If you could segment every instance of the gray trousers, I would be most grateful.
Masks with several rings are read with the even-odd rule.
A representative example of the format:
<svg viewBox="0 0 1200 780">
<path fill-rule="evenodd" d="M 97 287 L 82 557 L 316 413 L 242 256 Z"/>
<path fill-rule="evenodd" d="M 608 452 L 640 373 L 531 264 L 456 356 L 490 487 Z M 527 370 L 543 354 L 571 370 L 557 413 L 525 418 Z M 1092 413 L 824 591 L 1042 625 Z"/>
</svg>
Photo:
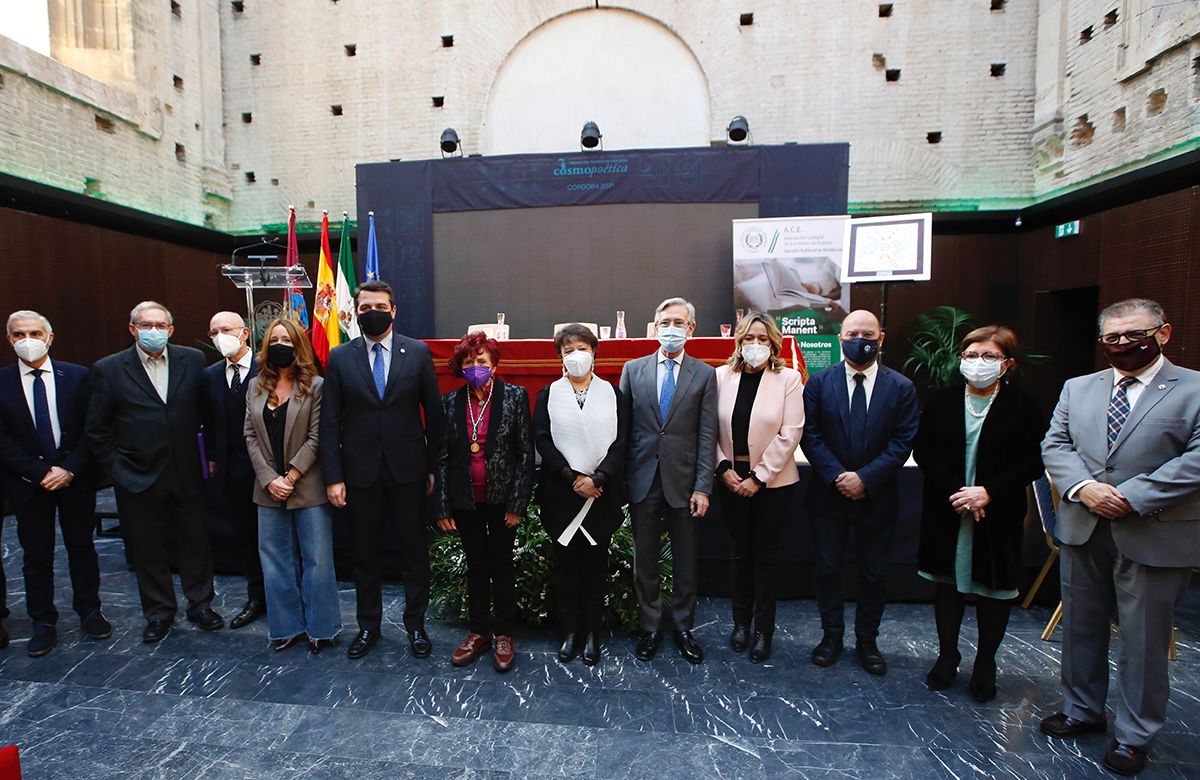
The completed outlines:
<svg viewBox="0 0 1200 780">
<path fill-rule="evenodd" d="M 1169 690 L 1168 655 L 1175 603 L 1190 583 L 1191 568 L 1154 567 L 1135 562 L 1122 555 L 1113 542 L 1109 521 L 1101 519 L 1090 539 L 1081 546 L 1062 545 L 1060 567 L 1063 607 L 1063 640 L 1061 679 L 1065 715 L 1092 723 L 1104 720 L 1109 678 L 1108 656 L 1112 605 L 1115 600 L 1120 629 L 1120 653 L 1117 666 L 1118 698 L 1116 705 L 1115 737 L 1118 742 L 1138 747 L 1148 747 L 1164 724 Z M 1116 522 L 1156 522 L 1136 519 Z"/>
<path fill-rule="evenodd" d="M 660 477 L 656 474 L 646 498 L 630 505 L 634 547 L 635 589 L 639 604 L 639 621 L 644 631 L 673 630 L 692 630 L 697 596 L 698 525 L 703 519 L 690 517 L 690 507 L 677 508 L 669 506 L 664 497 Z M 671 542 L 673 569 L 673 588 L 669 618 L 664 613 L 661 594 L 660 575 L 661 536 L 666 531 Z"/>
</svg>

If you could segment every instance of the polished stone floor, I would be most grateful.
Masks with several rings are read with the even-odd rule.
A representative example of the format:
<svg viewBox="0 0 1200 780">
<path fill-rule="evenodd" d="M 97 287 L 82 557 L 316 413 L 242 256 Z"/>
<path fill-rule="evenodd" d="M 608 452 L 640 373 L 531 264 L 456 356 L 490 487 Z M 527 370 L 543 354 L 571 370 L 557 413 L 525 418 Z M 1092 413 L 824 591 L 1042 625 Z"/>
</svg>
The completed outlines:
<svg viewBox="0 0 1200 780">
<path fill-rule="evenodd" d="M 555 661 L 553 631 L 517 634 L 518 666 L 509 675 L 496 675 L 487 660 L 467 670 L 451 667 L 448 656 L 464 628 L 448 621 L 429 624 L 436 654 L 429 660 L 412 659 L 398 624 L 387 624 L 382 643 L 364 660 L 352 663 L 343 654 L 353 621 L 353 588 L 342 583 L 343 637 L 339 647 L 312 658 L 299 647 L 276 655 L 268 649 L 264 621 L 239 631 L 200 632 L 181 620 L 165 642 L 144 646 L 133 575 L 125 570 L 120 541 L 100 539 L 105 610 L 117 629 L 112 639 L 96 643 L 81 636 L 62 573 L 60 577 L 60 647 L 44 658 L 30 658 L 24 651 L 29 632 L 15 531 L 10 517 L 0 538 L 14 616 L 5 622 L 15 641 L 0 654 L 0 744 L 17 743 L 26 778 L 530 778 L 1051 778 L 1110 777 L 1099 765 L 1106 737 L 1057 742 L 1040 735 L 1037 721 L 1057 708 L 1058 643 L 1038 639 L 1047 611 L 1016 612 L 1001 655 L 1000 697 L 986 706 L 973 703 L 963 687 L 930 694 L 922 682 L 936 649 L 929 606 L 903 603 L 889 608 L 881 644 L 892 665 L 886 678 L 870 677 L 848 656 L 831 669 L 817 669 L 806 658 L 819 634 L 811 602 L 781 603 L 775 656 L 765 665 L 754 667 L 725 644 L 727 602 L 702 601 L 696 630 L 709 658 L 693 668 L 668 644 L 653 663 L 635 661 L 627 637 L 606 637 L 604 662 L 595 669 Z M 1200 777 L 1200 590 L 1192 590 L 1182 615 L 1169 721 L 1143 778 Z M 217 609 L 229 618 L 244 598 L 238 580 L 219 578 Z M 401 614 L 402 590 L 390 586 L 385 593 L 386 613 L 394 619 Z M 963 647 L 974 640 L 973 621 L 968 616 Z"/>
</svg>

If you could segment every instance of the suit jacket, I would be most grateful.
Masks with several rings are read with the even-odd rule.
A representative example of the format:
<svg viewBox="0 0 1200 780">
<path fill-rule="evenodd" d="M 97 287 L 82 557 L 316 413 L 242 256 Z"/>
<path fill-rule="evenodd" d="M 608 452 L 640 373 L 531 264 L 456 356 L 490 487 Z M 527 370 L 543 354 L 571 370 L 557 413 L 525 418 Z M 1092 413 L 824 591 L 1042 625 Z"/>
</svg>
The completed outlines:
<svg viewBox="0 0 1200 780">
<path fill-rule="evenodd" d="M 539 500 L 542 524 L 553 540 L 560 535 L 583 506 L 585 500 L 573 491 L 573 475 L 569 480 L 564 472 L 570 468 L 566 459 L 554 444 L 548 408 L 549 386 L 540 391 L 536 400 L 533 421 L 534 440 L 541 459 L 539 475 Z M 629 422 L 628 405 L 621 391 L 615 389 L 617 400 L 617 435 L 596 471 L 606 477 L 601 497 L 594 502 L 583 524 L 591 532 L 610 536 L 624 521 L 623 507 L 626 501 L 624 480 Z M 605 381 L 594 377 L 592 382 Z"/>
<path fill-rule="evenodd" d="M 168 389 L 166 402 L 162 401 L 146 373 L 135 345 L 100 360 L 92 367 L 90 400 L 86 429 L 97 459 L 121 487 L 132 493 L 143 492 L 157 482 L 169 462 L 173 463 L 177 471 L 181 490 L 189 494 L 199 494 L 202 486 L 198 436 L 200 430 L 201 376 L 205 361 L 202 353 L 196 348 L 168 345 Z"/>
<path fill-rule="evenodd" d="M 503 505 L 507 511 L 525 517 L 533 485 L 534 455 L 530 418 L 530 405 L 526 388 L 494 378 L 493 399 L 488 411 L 488 430 L 484 450 L 487 478 L 487 504 Z M 442 402 L 445 423 L 442 443 L 438 449 L 437 486 L 435 496 L 437 518 L 453 517 L 458 510 L 475 510 L 475 502 L 470 470 L 470 434 L 466 410 L 468 386 L 443 395 Z"/>
<path fill-rule="evenodd" d="M 985 487 L 990 498 L 985 517 L 973 526 L 972 577 L 977 583 L 994 590 L 1016 589 L 1029 484 L 1044 474 L 1040 448 L 1046 422 L 1035 398 L 1017 384 L 1002 385 L 979 432 L 974 485 Z M 947 499 L 965 485 L 966 432 L 963 383 L 931 392 L 923 411 L 913 453 L 924 475 L 919 564 L 922 571 L 953 577 L 960 519 Z"/>
<path fill-rule="evenodd" d="M 326 366 L 320 427 L 322 473 L 328 485 L 343 482 L 354 487 L 368 487 L 376 483 L 382 467 L 399 483 L 423 482 L 437 464 L 436 448 L 441 440 L 443 415 L 436 375 L 428 347 L 424 343 L 393 332 L 390 370 L 383 400 L 377 394 L 364 336 L 331 350 Z"/>
<path fill-rule="evenodd" d="M 326 502 L 326 491 L 318 461 L 319 445 L 319 426 L 324 381 L 319 377 L 313 377 L 311 391 L 298 399 L 294 394 L 289 401 L 285 420 L 284 443 L 286 463 L 302 473 L 284 507 L 291 510 L 318 506 Z M 258 392 L 259 380 L 257 376 L 247 383 L 246 408 L 244 423 L 244 441 L 255 475 L 253 497 L 254 503 L 261 506 L 279 508 L 279 503 L 270 496 L 265 486 L 280 475 L 263 414 L 269 396 L 264 392 Z"/>
<path fill-rule="evenodd" d="M 769 489 L 796 483 L 800 479 L 794 456 L 804 429 L 803 381 L 799 372 L 788 367 L 777 372 L 765 367 L 750 415 L 748 445 L 751 468 Z M 716 460 L 733 462 L 732 419 L 742 373 L 733 371 L 729 365 L 716 368 L 719 430 Z"/>
<path fill-rule="evenodd" d="M 94 481 L 90 448 L 85 436 L 85 426 L 89 397 L 89 378 L 87 369 L 78 365 L 52 360 L 55 377 L 55 400 L 60 429 L 60 443 L 57 451 L 51 458 L 42 452 L 23 388 L 20 369 L 24 364 L 20 363 L 0 369 L 0 481 L 4 493 L 15 503 L 23 503 L 40 491 L 39 484 L 53 466 L 59 466 L 75 474 L 72 484 L 91 485 Z"/>
<path fill-rule="evenodd" d="M 662 419 L 658 398 L 657 353 L 629 361 L 623 367 L 620 379 L 620 388 L 629 421 L 629 450 L 626 465 L 626 481 L 629 500 L 636 503 L 645 500 L 657 471 L 660 475 L 665 498 L 671 507 L 687 507 L 692 493 L 711 495 L 718 425 L 716 376 L 713 368 L 685 353 L 676 375 L 676 387 L 666 419 Z"/>
<path fill-rule="evenodd" d="M 250 367 L 236 393 L 231 393 L 226 378 L 227 361 L 223 358 L 203 370 L 202 396 L 203 400 L 202 416 L 204 431 L 205 450 L 208 459 L 218 465 L 213 478 L 223 484 L 230 475 L 244 478 L 248 475 L 230 473 L 234 469 L 244 468 L 250 465 L 244 437 L 241 433 L 245 417 L 247 393 L 250 381 L 258 375 L 258 362 L 252 357 Z M 231 428 L 239 432 L 236 438 L 230 436 Z"/>
<path fill-rule="evenodd" d="M 1166 359 L 1150 386 L 1143 390 L 1110 451 L 1107 445 L 1107 409 L 1113 389 L 1112 369 L 1069 380 L 1063 389 L 1041 449 L 1047 469 L 1064 497 L 1058 509 L 1056 535 L 1064 545 L 1082 545 L 1090 538 L 1099 519 L 1083 503 L 1064 499 L 1070 489 L 1087 478 L 1117 486 L 1132 506 L 1135 514 L 1110 522 L 1114 542 L 1123 555 L 1141 564 L 1164 567 L 1200 567 L 1200 373 L 1177 366 Z"/>
<path fill-rule="evenodd" d="M 867 412 L 868 439 L 865 464 L 847 467 L 853 456 L 848 434 L 850 397 L 847 386 L 845 364 L 840 362 L 813 375 L 804 390 L 805 426 L 801 447 L 815 474 L 808 492 L 809 500 L 819 505 L 851 501 L 839 493 L 832 483 L 844 471 L 855 471 L 866 486 L 867 498 L 874 508 L 893 513 L 896 507 L 898 474 L 910 454 L 919 423 L 919 409 L 914 386 L 905 376 L 880 364 Z"/>
</svg>

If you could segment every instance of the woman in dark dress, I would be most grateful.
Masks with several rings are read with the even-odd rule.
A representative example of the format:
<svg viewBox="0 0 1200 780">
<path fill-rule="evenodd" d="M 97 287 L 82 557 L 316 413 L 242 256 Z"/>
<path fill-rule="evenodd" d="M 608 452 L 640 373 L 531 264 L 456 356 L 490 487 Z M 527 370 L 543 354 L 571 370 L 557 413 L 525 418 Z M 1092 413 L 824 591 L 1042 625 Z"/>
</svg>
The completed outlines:
<svg viewBox="0 0 1200 780">
<path fill-rule="evenodd" d="M 516 609 L 513 552 L 517 526 L 526 513 L 532 487 L 534 461 L 528 395 L 523 387 L 503 382 L 495 373 L 500 363 L 500 344 L 479 331 L 468 335 L 459 342 L 449 362 L 453 373 L 467 380 L 464 386 L 441 397 L 446 422 L 437 470 L 436 510 L 440 529 L 460 533 L 468 569 L 469 634 L 452 655 L 452 664 L 462 667 L 473 662 L 494 643 L 493 666 L 502 673 L 512 668 L 515 654 L 512 632 Z"/>
<path fill-rule="evenodd" d="M 563 360 L 565 375 L 538 393 L 533 420 L 535 444 L 541 458 L 539 489 L 542 522 L 555 547 L 560 618 L 567 635 L 557 655 L 564 664 L 582 652 L 583 663 L 594 666 L 601 658 L 598 635 L 606 583 L 607 555 L 612 535 L 624 520 L 623 468 L 626 446 L 627 417 L 620 390 L 592 373 L 598 341 L 589 328 L 579 324 L 569 324 L 555 334 L 555 347 Z"/>
<path fill-rule="evenodd" d="M 1018 343 L 1011 328 L 990 325 L 968 333 L 961 344 L 960 371 L 966 383 L 932 392 L 922 414 L 914 455 L 924 475 L 923 508 L 919 556 L 920 575 L 936 583 L 935 611 L 940 653 L 926 680 L 931 691 L 951 687 L 961 658 L 958 641 L 967 593 L 975 596 L 979 638 L 970 686 L 971 695 L 981 703 L 996 697 L 996 653 L 1004 637 L 1012 602 L 1017 596 L 1023 524 L 1027 509 L 1027 487 L 1044 472 L 1039 448 L 1046 423 L 1036 400 L 1012 380 Z"/>
</svg>

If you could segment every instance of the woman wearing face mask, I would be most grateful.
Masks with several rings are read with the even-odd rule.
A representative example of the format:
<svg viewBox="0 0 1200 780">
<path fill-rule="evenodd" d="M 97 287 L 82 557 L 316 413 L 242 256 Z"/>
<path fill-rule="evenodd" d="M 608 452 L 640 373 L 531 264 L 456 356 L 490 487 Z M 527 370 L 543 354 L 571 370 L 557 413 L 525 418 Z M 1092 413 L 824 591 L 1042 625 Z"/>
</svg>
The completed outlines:
<svg viewBox="0 0 1200 780">
<path fill-rule="evenodd" d="M 717 369 L 718 413 L 717 477 L 721 485 L 718 495 L 731 542 L 731 583 L 733 622 L 730 644 L 735 652 L 749 651 L 750 661 L 757 664 L 770 658 L 775 621 L 775 553 L 782 524 L 791 507 L 794 489 L 799 477 L 794 455 L 804 429 L 803 381 L 799 372 L 786 366 L 780 356 L 782 336 L 774 321 L 765 314 L 750 312 L 740 322 L 734 335 L 735 349 L 727 364 Z"/>
<path fill-rule="evenodd" d="M 1039 446 L 1047 427 L 1037 401 L 1012 380 L 1018 341 L 1010 328 L 990 325 L 969 332 L 961 343 L 960 372 L 966 383 L 931 392 L 922 415 L 913 453 L 924 475 L 923 510 L 919 555 L 920 575 L 936 583 L 935 612 L 939 643 L 939 658 L 926 677 L 930 690 L 942 690 L 953 685 L 961 658 L 957 643 L 967 594 L 975 595 L 979 638 L 969 689 L 976 701 L 987 702 L 996 696 L 996 653 L 1005 633 L 1012 600 L 1016 598 L 1023 524 L 1027 509 L 1027 486 L 1044 473 Z"/>
<path fill-rule="evenodd" d="M 269 636 L 276 651 L 282 651 L 307 640 L 309 651 L 314 654 L 331 645 L 342 627 L 333 559 L 332 516 L 318 462 L 318 433 L 323 379 L 317 375 L 314 353 L 304 332 L 290 318 L 271 321 L 258 355 L 259 373 L 248 385 L 244 434 L 255 477 L 254 501 L 258 505 L 259 549 L 264 575 Z"/>
<path fill-rule="evenodd" d="M 468 571 L 469 634 L 451 656 L 454 666 L 467 666 L 494 645 L 493 666 L 500 673 L 512 668 L 515 658 L 512 630 L 516 616 L 513 551 L 517 526 L 526 513 L 532 488 L 534 459 L 528 395 L 524 387 L 506 383 L 494 375 L 500 363 L 499 343 L 482 332 L 470 333 L 457 344 L 449 363 L 454 374 L 467 380 L 464 386 L 441 397 L 446 421 L 437 469 L 436 509 L 440 530 L 460 533 Z"/>
<path fill-rule="evenodd" d="M 626 448 L 627 415 L 621 392 L 610 383 L 595 377 L 593 370 L 598 341 L 590 329 L 577 323 L 562 327 L 555 335 L 555 346 L 564 364 L 564 376 L 538 393 L 533 420 L 535 443 L 541 458 L 539 493 L 542 523 L 555 546 L 560 619 L 567 634 L 557 656 L 564 664 L 582 652 L 583 663 L 594 666 L 601 658 L 598 635 L 606 583 L 608 548 L 612 535 L 624 520 L 623 468 Z"/>
</svg>

